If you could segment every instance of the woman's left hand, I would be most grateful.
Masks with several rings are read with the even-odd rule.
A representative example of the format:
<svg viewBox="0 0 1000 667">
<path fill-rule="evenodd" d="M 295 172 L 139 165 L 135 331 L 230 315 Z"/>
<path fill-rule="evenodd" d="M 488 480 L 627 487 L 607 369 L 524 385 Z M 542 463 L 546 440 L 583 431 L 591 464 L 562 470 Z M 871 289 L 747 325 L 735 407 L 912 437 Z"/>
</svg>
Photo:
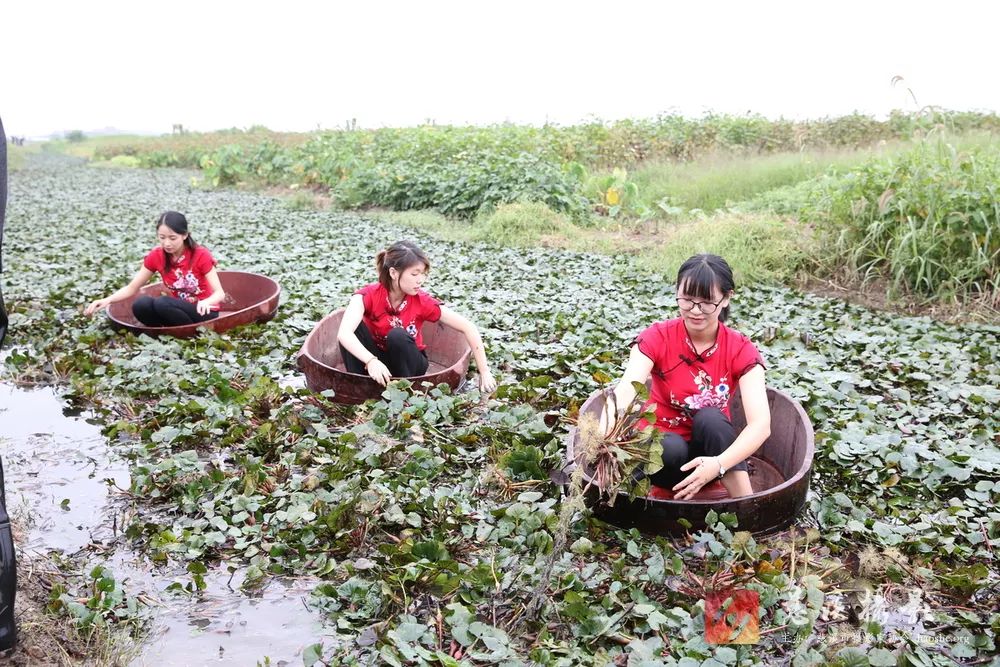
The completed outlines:
<svg viewBox="0 0 1000 667">
<path fill-rule="evenodd" d="M 196 310 L 198 314 L 203 316 L 209 314 L 211 311 L 211 305 L 200 299 L 196 304 Z"/>
<path fill-rule="evenodd" d="M 488 394 L 492 393 L 497 388 L 497 382 L 489 370 L 487 370 L 480 373 L 479 382 L 479 387 L 481 392 Z"/>
<path fill-rule="evenodd" d="M 694 470 L 690 475 L 672 488 L 676 492 L 675 499 L 682 500 L 691 498 L 700 491 L 702 487 L 717 478 L 720 470 L 719 463 L 717 457 L 701 456 L 693 459 L 680 467 L 680 471 Z"/>
</svg>

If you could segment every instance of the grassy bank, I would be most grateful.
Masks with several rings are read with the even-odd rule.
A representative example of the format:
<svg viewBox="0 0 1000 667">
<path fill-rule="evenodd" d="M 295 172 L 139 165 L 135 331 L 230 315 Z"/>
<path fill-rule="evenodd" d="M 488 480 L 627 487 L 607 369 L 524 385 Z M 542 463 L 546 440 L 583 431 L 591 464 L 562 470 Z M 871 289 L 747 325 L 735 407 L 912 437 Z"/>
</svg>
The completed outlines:
<svg viewBox="0 0 1000 667">
<path fill-rule="evenodd" d="M 21 170 L 24 166 L 28 156 L 40 150 L 40 144 L 30 144 L 26 146 L 19 146 L 8 143 L 7 148 L 8 169 L 11 171 Z"/>
<path fill-rule="evenodd" d="M 446 240 L 464 242 L 478 242 L 511 247 L 552 247 L 608 255 L 626 254 L 635 256 L 639 266 L 668 283 L 673 281 L 681 264 L 694 253 L 711 252 L 726 257 L 732 266 L 739 284 L 760 283 L 789 285 L 804 284 L 818 252 L 816 241 L 809 228 L 786 218 L 766 214 L 720 213 L 707 217 L 660 225 L 654 233 L 576 227 L 568 219 L 535 204 L 514 203 L 499 207 L 496 211 L 469 222 L 458 222 L 434 211 L 374 212 L 375 217 Z"/>
<path fill-rule="evenodd" d="M 997 205 L 1000 176 L 1000 142 L 990 134 L 955 137 L 937 136 L 921 141 L 830 155 L 825 162 L 819 155 L 712 158 L 704 162 L 642 166 L 635 174 L 634 202 L 624 199 L 618 215 L 589 230 L 548 224 L 540 231 L 524 219 L 538 214 L 514 205 L 504 210 L 512 228 L 502 236 L 486 231 L 498 224 L 494 212 L 486 212 L 467 226 L 439 222 L 425 214 L 395 219 L 449 236 L 526 246 L 538 243 L 608 253 L 625 251 L 639 255 L 641 265 L 670 278 L 684 259 L 697 252 L 714 252 L 729 258 L 741 279 L 815 288 L 818 282 L 863 295 L 868 303 L 916 308 L 941 315 L 996 321 L 1000 300 L 1000 209 Z M 686 209 L 681 203 L 702 205 Z"/>
<path fill-rule="evenodd" d="M 883 142 L 906 141 L 946 127 L 950 131 L 997 130 L 1000 118 L 992 115 L 938 112 L 914 115 L 896 114 L 884 121 L 859 115 L 805 122 L 766 119 L 759 116 L 706 116 L 697 120 L 672 116 L 562 127 L 503 125 L 487 127 L 431 126 L 293 134 L 273 133 L 263 129 L 103 141 L 92 149 L 94 157 L 106 161 L 122 155 L 137 158 L 142 167 L 180 166 L 202 169 L 206 182 L 216 187 L 244 183 L 322 188 L 347 208 L 378 206 L 401 210 L 433 208 L 450 216 L 472 217 L 484 208 L 515 201 L 543 201 L 552 209 L 581 220 L 594 211 L 614 216 L 619 213 L 644 215 L 622 198 L 635 199 L 635 187 L 646 192 L 646 207 L 673 196 L 684 208 L 716 208 L 729 200 L 745 198 L 765 186 L 782 185 L 816 172 L 830 157 L 791 159 L 787 156 L 756 167 L 757 181 L 735 188 L 740 180 L 729 177 L 740 169 L 739 158 L 777 154 L 849 151 Z M 640 169 L 641 180 L 624 178 L 604 182 L 603 171 Z M 696 161 L 704 165 L 705 173 L 677 172 L 666 163 Z M 685 178 L 693 176 L 703 186 L 690 185 Z M 599 175 L 596 180 L 584 177 L 587 172 Z"/>
</svg>

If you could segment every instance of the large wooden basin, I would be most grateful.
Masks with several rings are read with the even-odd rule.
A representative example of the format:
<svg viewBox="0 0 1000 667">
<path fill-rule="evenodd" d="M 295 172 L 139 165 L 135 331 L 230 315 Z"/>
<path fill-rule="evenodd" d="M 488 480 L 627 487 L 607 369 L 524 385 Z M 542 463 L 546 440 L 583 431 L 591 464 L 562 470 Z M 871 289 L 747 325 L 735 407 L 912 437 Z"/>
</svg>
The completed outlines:
<svg viewBox="0 0 1000 667">
<path fill-rule="evenodd" d="M 314 391 L 334 390 L 333 400 L 340 403 L 355 404 L 380 396 L 385 389 L 367 375 L 350 373 L 346 370 L 337 337 L 345 309 L 340 309 L 323 318 L 308 336 L 297 357 L 297 364 L 305 375 L 308 388 Z M 418 389 L 425 381 L 434 385 L 446 383 L 454 390 L 465 380 L 472 352 L 464 334 L 439 322 L 427 322 L 423 324 L 422 335 L 429 362 L 427 374 L 408 378 Z"/>
<path fill-rule="evenodd" d="M 780 530 L 790 525 L 805 503 L 814 453 L 814 433 L 807 415 L 799 403 L 783 392 L 769 387 L 767 391 L 771 414 L 771 435 L 747 462 L 753 494 L 739 498 L 729 498 L 722 488 L 724 498 L 719 498 L 718 489 L 703 489 L 695 499 L 679 501 L 648 498 L 637 498 L 631 501 L 624 495 L 619 496 L 612 507 L 601 501 L 597 487 L 591 486 L 587 493 L 587 501 L 600 518 L 623 527 L 635 527 L 649 534 L 677 534 L 689 530 L 678 522 L 683 518 L 692 523 L 692 530 L 705 527 L 705 516 L 710 511 L 735 513 L 739 521 L 739 529 L 761 534 Z M 605 394 L 598 390 L 581 406 L 580 415 L 589 414 L 599 417 L 605 401 Z M 730 407 L 732 421 L 738 432 L 744 428 L 746 421 L 738 392 Z M 567 436 L 567 461 L 574 461 L 578 438 L 576 429 L 571 429 Z M 585 483 L 590 482 L 591 476 L 585 471 Z"/>
<path fill-rule="evenodd" d="M 106 311 L 113 327 L 138 334 L 142 333 L 154 336 L 164 335 L 184 338 L 196 335 L 200 329 L 210 329 L 220 333 L 244 324 L 267 321 L 273 318 L 278 308 L 281 286 L 275 281 L 265 276 L 249 272 L 233 271 L 219 271 L 218 275 L 226 295 L 217 318 L 196 324 L 165 327 L 151 327 L 143 324 L 136 319 L 132 311 L 132 303 L 141 296 L 170 296 L 170 291 L 160 282 L 145 287 L 137 294 L 129 299 L 111 304 Z"/>
</svg>

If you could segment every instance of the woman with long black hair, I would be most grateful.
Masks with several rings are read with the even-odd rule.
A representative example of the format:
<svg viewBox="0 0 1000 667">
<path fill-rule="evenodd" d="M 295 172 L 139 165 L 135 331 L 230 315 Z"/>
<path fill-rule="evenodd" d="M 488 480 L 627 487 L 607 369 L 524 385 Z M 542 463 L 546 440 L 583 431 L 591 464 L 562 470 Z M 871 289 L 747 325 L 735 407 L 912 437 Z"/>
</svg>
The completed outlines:
<svg viewBox="0 0 1000 667">
<path fill-rule="evenodd" d="M 187 218 L 177 211 L 166 211 L 157 219 L 156 228 L 159 244 L 147 254 L 140 269 L 129 284 L 104 298 L 93 301 L 85 308 L 85 314 L 90 315 L 113 303 L 130 298 L 158 272 L 171 295 L 157 297 L 141 296 L 133 303 L 132 310 L 138 320 L 148 326 L 177 326 L 195 324 L 218 317 L 219 305 L 225 296 L 215 265 L 216 261 L 205 247 L 197 244 L 189 233 Z"/>
</svg>

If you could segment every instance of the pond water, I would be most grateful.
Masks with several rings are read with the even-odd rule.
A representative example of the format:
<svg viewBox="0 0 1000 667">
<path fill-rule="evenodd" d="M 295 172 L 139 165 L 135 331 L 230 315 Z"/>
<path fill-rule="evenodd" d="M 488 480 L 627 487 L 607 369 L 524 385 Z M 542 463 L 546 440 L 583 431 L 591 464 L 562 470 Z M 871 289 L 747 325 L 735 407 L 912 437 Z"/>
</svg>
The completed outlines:
<svg viewBox="0 0 1000 667">
<path fill-rule="evenodd" d="M 323 629 L 321 617 L 307 608 L 308 596 L 319 581 L 310 578 L 294 579 L 272 579 L 262 590 L 246 593 L 239 588 L 244 578 L 243 572 L 231 573 L 223 566 L 211 569 L 205 576 L 206 589 L 195 595 L 160 593 L 155 622 L 142 652 L 132 663 L 134 667 L 185 667 L 191 665 L 254 665 L 268 656 L 272 665 L 302 664 L 302 649 L 322 639 Z M 142 569 L 142 563 L 111 562 L 113 569 L 127 573 L 132 585 L 161 591 L 174 580 L 187 584 L 191 578 L 177 572 L 175 577 L 167 577 L 159 570 Z"/>
<path fill-rule="evenodd" d="M 51 388 L 24 390 L 0 384 L 0 446 L 5 474 L 7 508 L 14 523 L 20 523 L 26 538 L 20 546 L 27 551 L 49 551 L 76 552 L 96 540 L 104 541 L 113 537 L 114 512 L 109 509 L 108 497 L 118 489 L 128 489 L 130 482 L 126 464 L 113 455 L 99 427 L 86 421 L 85 415 L 67 416 L 62 401 Z"/>
<path fill-rule="evenodd" d="M 149 635 L 133 666 L 252 665 L 269 657 L 272 665 L 301 664 L 303 648 L 324 638 L 323 617 L 307 608 L 308 595 L 318 582 L 312 578 L 272 579 L 264 588 L 248 593 L 240 589 L 245 573 L 216 566 L 205 575 L 206 589 L 194 595 L 165 592 L 171 582 L 189 583 L 191 578 L 183 569 L 160 566 L 128 548 L 119 536 L 126 502 L 118 496 L 131 485 L 126 462 L 117 457 L 91 414 L 72 411 L 52 388 L 23 389 L 0 382 L 0 453 L 3 457 L 8 511 L 20 537 L 19 559 L 22 564 L 55 551 L 87 558 L 88 551 L 93 551 L 93 563 L 109 566 L 131 595 L 144 594 L 153 607 Z"/>
</svg>

